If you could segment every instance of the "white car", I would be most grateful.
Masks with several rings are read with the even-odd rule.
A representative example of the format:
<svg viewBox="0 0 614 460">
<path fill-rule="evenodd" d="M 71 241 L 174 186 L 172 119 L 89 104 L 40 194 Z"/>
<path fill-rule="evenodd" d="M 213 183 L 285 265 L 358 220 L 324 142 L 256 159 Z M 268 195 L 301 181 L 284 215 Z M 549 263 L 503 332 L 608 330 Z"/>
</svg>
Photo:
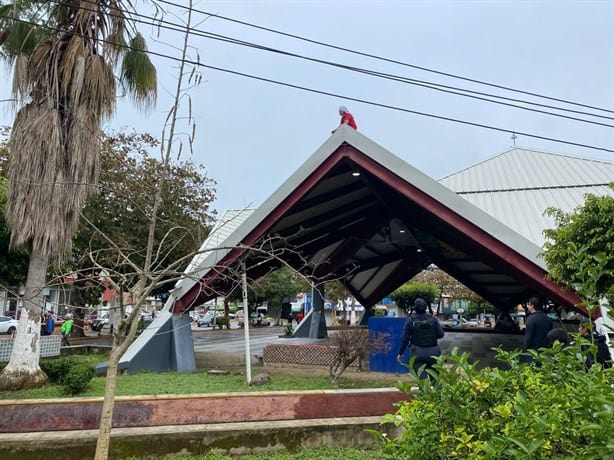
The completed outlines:
<svg viewBox="0 0 614 460">
<path fill-rule="evenodd" d="M 209 312 L 208 312 L 198 317 L 197 322 L 198 327 L 207 326 L 211 326 L 214 317 L 213 313 Z"/>
<path fill-rule="evenodd" d="M 7 316 L 0 316 L 0 334 L 7 334 L 11 335 L 17 328 L 18 322 L 19 321 Z"/>
<path fill-rule="evenodd" d="M 469 320 L 463 318 L 460 319 L 453 319 L 441 321 L 442 326 L 446 326 L 452 328 L 473 328 L 478 327 L 478 321 L 473 319 Z"/>
</svg>

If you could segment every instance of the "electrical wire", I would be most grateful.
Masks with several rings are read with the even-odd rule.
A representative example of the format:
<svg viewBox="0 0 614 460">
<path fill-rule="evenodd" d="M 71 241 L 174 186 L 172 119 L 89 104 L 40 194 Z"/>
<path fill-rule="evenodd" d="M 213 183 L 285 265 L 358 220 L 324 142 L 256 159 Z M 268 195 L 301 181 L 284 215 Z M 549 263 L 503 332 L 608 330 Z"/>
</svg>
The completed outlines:
<svg viewBox="0 0 614 460">
<path fill-rule="evenodd" d="M 72 31 L 70 33 L 74 35 L 93 40 L 97 42 L 110 44 L 127 49 L 133 50 L 168 59 L 177 62 L 182 62 L 199 67 L 205 68 L 256 80 L 309 92 L 353 101 L 365 104 L 426 117 L 433 118 L 506 133 L 511 134 L 517 134 L 532 138 L 596 150 L 614 153 L 613 149 L 548 137 L 521 131 L 508 129 L 459 119 L 440 115 L 417 111 L 400 107 L 368 100 L 303 86 L 223 68 L 204 64 L 200 62 L 186 59 L 185 60 L 169 55 L 149 50 L 145 51 L 131 47 L 128 45 L 121 45 L 98 38 L 94 38 Z M 0 14 L 0 18 L 8 19 L 55 31 L 63 31 L 49 26 L 33 23 L 26 20 L 11 18 Z"/>
<path fill-rule="evenodd" d="M 346 52 L 378 60 L 412 68 L 423 71 L 487 86 L 549 100 L 605 112 L 614 114 L 614 110 L 607 109 L 563 99 L 539 94 L 506 86 L 466 77 L 425 67 L 407 63 L 397 60 L 383 57 L 319 41 L 294 34 L 289 33 L 243 21 L 198 9 L 189 7 L 166 0 L 157 0 L 158 2 L 180 8 L 190 10 L 194 12 L 250 27 L 303 41 L 321 46 Z"/>
<path fill-rule="evenodd" d="M 147 21 L 131 18 L 135 22 L 173 31 L 182 32 L 188 31 L 193 34 L 204 38 L 219 41 L 304 60 L 384 79 L 408 84 L 446 93 L 533 112 L 605 127 L 614 128 L 614 125 L 546 111 L 490 99 L 490 97 L 508 101 L 520 103 L 599 118 L 614 120 L 614 117 L 611 117 L 549 105 L 492 94 L 421 80 L 338 63 L 315 58 L 241 40 L 231 37 L 204 31 L 142 14 L 131 11 L 130 15 L 147 19 Z M 50 0 L 57 5 L 69 6 L 61 0 Z M 85 11 L 96 12 L 97 10 L 79 7 Z M 108 14 L 113 17 L 120 17 L 110 13 Z"/>
</svg>

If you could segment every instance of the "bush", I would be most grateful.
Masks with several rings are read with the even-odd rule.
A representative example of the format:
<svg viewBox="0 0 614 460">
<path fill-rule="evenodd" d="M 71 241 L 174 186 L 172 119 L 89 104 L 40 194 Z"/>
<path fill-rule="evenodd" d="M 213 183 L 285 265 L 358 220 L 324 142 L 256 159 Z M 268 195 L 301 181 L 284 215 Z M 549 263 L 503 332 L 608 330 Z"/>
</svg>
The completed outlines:
<svg viewBox="0 0 614 460">
<path fill-rule="evenodd" d="M 68 373 L 70 368 L 75 365 L 75 360 L 70 357 L 64 357 L 66 358 L 61 358 L 44 360 L 40 360 L 40 367 L 45 373 L 48 377 L 51 383 L 55 383 L 62 384 L 64 378 Z"/>
<path fill-rule="evenodd" d="M 385 417 L 385 421 L 404 428 L 398 438 L 390 439 L 383 435 L 384 451 L 390 458 L 425 459 L 461 458 L 466 459 L 601 459 L 611 455 L 611 428 L 614 424 L 614 369 L 602 369 L 597 364 L 585 371 L 586 351 L 582 351 L 582 342 L 566 348 L 556 342 L 552 349 L 526 353 L 518 351 L 508 352 L 497 349 L 499 359 L 507 363 L 507 369 L 486 368 L 479 370 L 468 362 L 468 354 L 457 355 L 455 348 L 451 355 L 440 357 L 430 379 L 418 380 L 419 388 L 412 401 L 400 403 L 398 411 Z M 523 363 L 529 357 L 541 365 Z M 407 384 L 400 384 L 401 390 L 410 391 Z"/>
<path fill-rule="evenodd" d="M 228 329 L 230 328 L 230 320 L 228 317 L 224 316 L 218 316 L 217 318 L 216 316 L 212 322 L 213 329 L 214 327 L 214 330 L 216 326 L 222 329 L 225 327 Z"/>
<path fill-rule="evenodd" d="M 64 391 L 68 394 L 73 395 L 84 392 L 87 388 L 91 380 L 95 377 L 96 373 L 92 367 L 86 364 L 78 363 L 69 368 L 68 372 L 64 377 L 62 382 Z"/>
<path fill-rule="evenodd" d="M 84 362 L 80 357 L 73 356 L 63 358 L 44 360 L 40 360 L 40 367 L 47 375 L 51 383 L 55 383 L 63 386 L 63 391 L 68 394 L 73 395 L 83 392 L 88 387 L 89 383 L 96 374 L 95 370 L 91 365 Z"/>
</svg>

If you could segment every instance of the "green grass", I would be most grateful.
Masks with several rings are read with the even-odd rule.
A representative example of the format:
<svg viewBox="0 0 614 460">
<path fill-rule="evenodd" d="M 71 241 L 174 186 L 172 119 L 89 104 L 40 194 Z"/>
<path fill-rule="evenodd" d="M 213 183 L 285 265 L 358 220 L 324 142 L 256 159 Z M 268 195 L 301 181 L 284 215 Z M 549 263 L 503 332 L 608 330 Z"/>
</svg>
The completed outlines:
<svg viewBox="0 0 614 460">
<path fill-rule="evenodd" d="M 245 375 L 241 372 L 235 371 L 228 374 L 220 374 L 210 375 L 206 371 L 190 373 L 166 372 L 162 373 L 144 372 L 135 374 L 118 376 L 116 396 L 159 395 L 182 394 L 199 394 L 233 392 L 264 391 L 317 390 L 334 388 L 326 377 L 308 377 L 278 373 L 273 369 L 265 369 L 271 375 L 271 382 L 267 384 L 258 386 L 247 386 Z M 0 399 L 26 399 L 59 398 L 66 397 L 59 385 L 50 384 L 43 388 L 14 392 L 0 392 Z M 395 382 L 346 378 L 342 378 L 338 388 L 343 389 L 392 387 Z M 104 396 L 105 377 L 95 377 L 90 383 L 88 390 L 77 396 L 82 397 Z M 93 365 L 107 359 L 105 356 L 92 355 L 74 356 L 74 359 L 87 362 Z"/>
</svg>

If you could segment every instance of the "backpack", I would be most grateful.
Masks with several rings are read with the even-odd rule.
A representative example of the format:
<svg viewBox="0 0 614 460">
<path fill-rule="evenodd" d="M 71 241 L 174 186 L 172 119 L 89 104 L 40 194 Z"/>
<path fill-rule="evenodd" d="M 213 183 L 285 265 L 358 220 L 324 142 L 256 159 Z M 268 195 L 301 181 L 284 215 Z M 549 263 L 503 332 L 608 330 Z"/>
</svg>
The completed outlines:
<svg viewBox="0 0 614 460">
<path fill-rule="evenodd" d="M 414 325 L 414 332 L 412 336 L 411 343 L 414 345 L 421 347 L 432 347 L 437 345 L 437 340 L 434 323 L 434 319 L 430 317 L 425 320 L 414 320 L 413 327 Z"/>
</svg>

